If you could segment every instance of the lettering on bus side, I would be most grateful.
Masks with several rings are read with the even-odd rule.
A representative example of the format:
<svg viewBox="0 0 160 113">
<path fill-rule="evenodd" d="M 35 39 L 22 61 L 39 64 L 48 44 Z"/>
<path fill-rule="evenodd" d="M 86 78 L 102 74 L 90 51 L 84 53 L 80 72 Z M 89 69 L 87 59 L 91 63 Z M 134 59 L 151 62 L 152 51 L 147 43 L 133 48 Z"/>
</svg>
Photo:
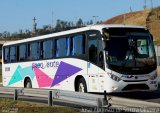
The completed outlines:
<svg viewBox="0 0 160 113">
<path fill-rule="evenodd" d="M 5 67 L 5 71 L 8 72 L 6 71 L 10 71 L 10 67 Z"/>
<path fill-rule="evenodd" d="M 53 62 L 39 63 L 32 63 L 32 68 L 39 68 L 43 69 L 53 67 L 57 68 L 57 66 L 58 68 L 60 63 L 57 61 L 53 61 Z"/>
</svg>

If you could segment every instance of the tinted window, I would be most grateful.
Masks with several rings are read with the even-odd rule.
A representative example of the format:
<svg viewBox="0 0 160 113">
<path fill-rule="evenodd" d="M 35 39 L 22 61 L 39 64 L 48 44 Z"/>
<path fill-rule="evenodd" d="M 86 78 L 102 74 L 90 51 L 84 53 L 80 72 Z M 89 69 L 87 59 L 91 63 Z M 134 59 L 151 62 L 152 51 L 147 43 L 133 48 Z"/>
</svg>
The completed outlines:
<svg viewBox="0 0 160 113">
<path fill-rule="evenodd" d="M 57 39 L 56 42 L 56 57 L 64 57 L 69 55 L 70 51 L 69 52 L 70 48 L 70 42 L 69 38 L 60 38 L 62 39 Z"/>
<path fill-rule="evenodd" d="M 91 38 L 88 40 L 89 54 L 89 61 L 93 62 L 93 63 L 97 64 L 97 50 L 98 46 L 97 42 L 97 38 Z"/>
<path fill-rule="evenodd" d="M 11 62 L 15 62 L 16 60 L 16 47 L 11 47 L 10 50 L 10 60 Z"/>
<path fill-rule="evenodd" d="M 99 39 L 98 42 L 98 65 L 103 68 L 104 68 L 104 62 L 103 49 L 102 42 L 103 44 L 102 40 Z"/>
<path fill-rule="evenodd" d="M 5 53 L 4 58 L 5 56 L 4 61 L 5 62 L 7 62 L 5 63 L 9 62 L 9 48 L 5 48 L 4 51 L 4 55 Z"/>
<path fill-rule="evenodd" d="M 33 43 L 31 43 L 30 46 L 30 60 L 35 60 L 39 59 L 40 56 L 39 43 L 37 42 Z"/>
<path fill-rule="evenodd" d="M 72 36 L 71 43 L 72 41 L 72 45 L 71 54 L 74 55 L 78 55 L 85 54 L 85 39 L 84 35 L 78 35 L 73 37 Z"/>
<path fill-rule="evenodd" d="M 53 54 L 53 44 L 52 40 L 47 40 L 49 41 L 44 41 L 43 44 L 43 57 L 44 59 L 51 58 L 52 58 Z"/>
<path fill-rule="evenodd" d="M 26 54 L 27 50 L 26 45 L 20 45 L 19 48 L 19 61 L 25 61 L 26 59 Z"/>
</svg>

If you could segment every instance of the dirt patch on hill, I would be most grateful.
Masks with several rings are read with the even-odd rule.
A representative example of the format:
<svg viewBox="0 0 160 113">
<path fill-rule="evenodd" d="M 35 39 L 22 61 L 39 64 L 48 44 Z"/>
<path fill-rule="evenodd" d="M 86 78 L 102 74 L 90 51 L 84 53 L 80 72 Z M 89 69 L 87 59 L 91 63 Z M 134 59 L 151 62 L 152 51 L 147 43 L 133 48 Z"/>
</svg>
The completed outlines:
<svg viewBox="0 0 160 113">
<path fill-rule="evenodd" d="M 148 16 L 150 12 L 150 10 L 143 10 L 145 11 L 140 11 L 128 13 L 117 16 L 107 20 L 101 23 L 104 24 L 122 24 L 137 25 L 146 26 L 146 19 Z"/>
<path fill-rule="evenodd" d="M 157 45 L 160 45 L 160 7 L 157 7 L 157 8 L 145 10 L 142 11 L 132 12 L 120 15 L 117 16 L 109 19 L 101 23 L 104 24 L 125 24 L 134 25 L 143 26 L 147 28 L 153 35 L 154 40 L 155 40 Z"/>
</svg>

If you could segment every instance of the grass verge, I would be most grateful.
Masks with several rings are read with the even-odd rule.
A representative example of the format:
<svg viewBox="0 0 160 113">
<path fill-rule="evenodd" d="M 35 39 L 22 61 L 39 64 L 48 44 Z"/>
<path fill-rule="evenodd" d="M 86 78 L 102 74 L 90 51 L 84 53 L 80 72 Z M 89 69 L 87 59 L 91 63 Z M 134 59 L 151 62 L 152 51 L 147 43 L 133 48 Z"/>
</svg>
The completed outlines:
<svg viewBox="0 0 160 113">
<path fill-rule="evenodd" d="M 15 101 L 10 99 L 6 99 L 0 98 L 0 113 L 80 113 L 80 110 L 72 108 L 63 107 L 59 106 L 61 107 L 56 106 L 54 107 L 50 107 L 39 104 L 29 103 L 30 102 Z"/>
</svg>

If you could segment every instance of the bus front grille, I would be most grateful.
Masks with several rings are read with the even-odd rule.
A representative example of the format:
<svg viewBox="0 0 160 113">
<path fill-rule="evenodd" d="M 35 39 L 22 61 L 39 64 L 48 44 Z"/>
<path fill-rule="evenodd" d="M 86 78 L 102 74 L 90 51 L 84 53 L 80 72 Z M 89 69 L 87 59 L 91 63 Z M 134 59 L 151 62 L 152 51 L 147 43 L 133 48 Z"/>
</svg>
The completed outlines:
<svg viewBox="0 0 160 113">
<path fill-rule="evenodd" d="M 144 82 L 149 80 L 147 79 L 143 80 L 122 80 L 125 82 Z"/>
<path fill-rule="evenodd" d="M 126 91 L 139 90 L 149 90 L 149 89 L 148 85 L 144 84 L 130 84 L 128 85 L 122 89 L 122 91 Z"/>
</svg>

